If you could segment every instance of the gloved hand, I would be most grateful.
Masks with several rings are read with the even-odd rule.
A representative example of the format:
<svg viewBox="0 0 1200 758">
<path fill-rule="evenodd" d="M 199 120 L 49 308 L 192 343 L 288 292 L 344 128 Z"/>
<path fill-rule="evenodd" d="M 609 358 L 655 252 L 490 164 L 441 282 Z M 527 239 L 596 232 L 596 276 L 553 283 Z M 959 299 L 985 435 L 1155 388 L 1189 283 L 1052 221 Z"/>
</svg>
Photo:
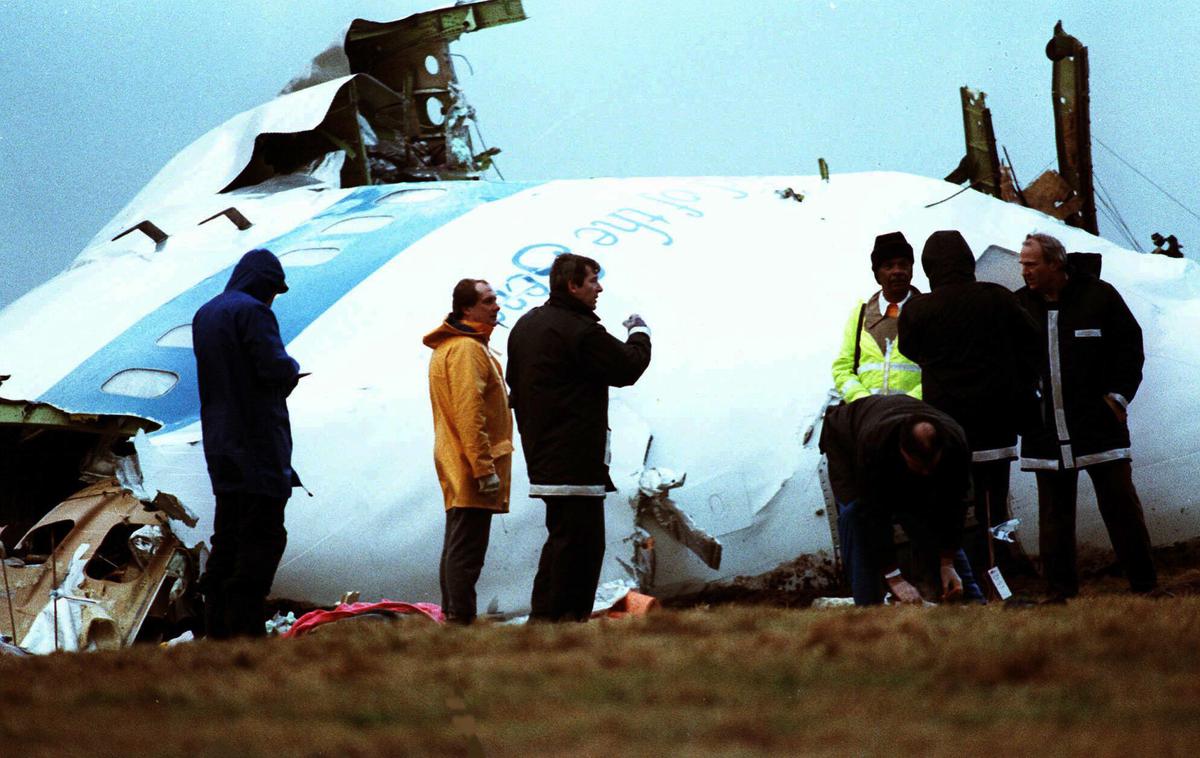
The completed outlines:
<svg viewBox="0 0 1200 758">
<path fill-rule="evenodd" d="M 886 581 L 891 592 L 900 603 L 915 604 L 921 604 L 923 599 L 919 591 L 902 576 L 898 575 L 892 578 L 887 578 Z"/>
<path fill-rule="evenodd" d="M 477 478 L 478 489 L 479 493 L 488 495 L 498 493 L 500 486 L 500 480 L 496 472 L 482 477 Z"/>
<path fill-rule="evenodd" d="M 645 322 L 640 315 L 635 313 L 630 315 L 627 319 L 622 322 L 622 324 L 627 330 L 631 330 L 636 327 L 640 327 L 647 328 L 646 322 Z"/>
</svg>

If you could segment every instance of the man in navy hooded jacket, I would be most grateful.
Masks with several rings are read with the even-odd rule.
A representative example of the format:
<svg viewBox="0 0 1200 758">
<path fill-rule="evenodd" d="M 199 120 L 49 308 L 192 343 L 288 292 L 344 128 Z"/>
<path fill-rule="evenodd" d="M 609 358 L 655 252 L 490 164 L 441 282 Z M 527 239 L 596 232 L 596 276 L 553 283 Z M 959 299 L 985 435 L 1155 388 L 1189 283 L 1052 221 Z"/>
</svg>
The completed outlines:
<svg viewBox="0 0 1200 758">
<path fill-rule="evenodd" d="M 206 624 L 209 637 L 260 636 L 264 633 L 264 603 L 286 544 L 284 508 L 293 488 L 301 483 L 291 467 L 292 442 L 286 399 L 299 379 L 299 366 L 284 349 L 276 318 L 270 308 L 275 296 L 288 290 L 280 261 L 266 249 L 248 251 L 236 266 L 224 291 L 196 311 L 192 326 L 200 399 L 204 451 L 216 501 L 211 551 L 201 586 L 206 600 Z"/>
</svg>

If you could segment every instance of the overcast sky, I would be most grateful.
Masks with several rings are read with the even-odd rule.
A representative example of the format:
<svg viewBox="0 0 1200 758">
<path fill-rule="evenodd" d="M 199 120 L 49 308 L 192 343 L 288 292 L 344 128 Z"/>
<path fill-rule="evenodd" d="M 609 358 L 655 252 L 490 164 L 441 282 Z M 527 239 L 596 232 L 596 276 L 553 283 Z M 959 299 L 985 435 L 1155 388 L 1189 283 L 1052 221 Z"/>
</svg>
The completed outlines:
<svg viewBox="0 0 1200 758">
<path fill-rule="evenodd" d="M 458 73 L 488 142 L 504 149 L 497 164 L 509 180 L 599 176 L 810 174 L 824 156 L 834 172 L 888 169 L 941 177 L 954 168 L 964 151 L 958 87 L 965 84 L 987 91 L 998 142 L 1008 148 L 1020 182 L 1027 183 L 1056 159 L 1050 99 L 1051 65 L 1042 52 L 1057 19 L 1090 49 L 1093 135 L 1190 209 L 1181 208 L 1099 144 L 1094 145 L 1095 174 L 1146 250 L 1151 232 L 1177 233 L 1191 258 L 1200 255 L 1197 104 L 1196 8 L 1189 2 L 1051 2 L 1003 4 L 845 0 L 654 0 L 525 0 L 528 21 L 464 36 L 453 48 L 471 61 L 473 76 L 459 58 Z M 155 0 L 0 0 L 0 103 L 0 194 L 5 212 L 0 218 L 0 306 L 62 270 L 88 241 L 177 151 L 232 116 L 268 100 L 356 17 L 389 21 L 438 4 L 397 0 Z M 1101 234 L 1128 247 L 1114 223 L 1101 216 Z"/>
</svg>

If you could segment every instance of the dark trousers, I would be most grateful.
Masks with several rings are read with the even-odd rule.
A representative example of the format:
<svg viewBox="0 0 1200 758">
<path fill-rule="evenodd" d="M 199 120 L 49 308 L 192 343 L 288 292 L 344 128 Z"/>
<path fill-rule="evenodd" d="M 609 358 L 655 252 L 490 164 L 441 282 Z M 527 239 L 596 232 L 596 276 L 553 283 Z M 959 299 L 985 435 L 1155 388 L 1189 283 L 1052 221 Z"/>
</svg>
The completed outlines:
<svg viewBox="0 0 1200 758">
<path fill-rule="evenodd" d="M 1157 587 L 1157 575 L 1151 555 L 1151 545 L 1140 502 L 1132 480 L 1130 462 L 1126 459 L 1086 467 L 1095 489 L 1099 509 L 1118 560 L 1124 570 L 1133 591 L 1142 593 Z M 1056 471 L 1037 471 L 1041 562 L 1049 592 L 1072 598 L 1079 592 L 1076 559 L 1076 505 L 1078 469 L 1067 469 Z"/>
<path fill-rule="evenodd" d="M 894 539 L 892 512 L 871 508 L 858 499 L 847 504 L 838 504 L 839 511 L 837 524 L 841 554 L 855 603 L 860 606 L 881 604 L 884 600 L 885 590 L 882 576 L 883 568 L 876 557 L 884 545 L 890 545 Z M 934 577 L 934 583 L 940 586 L 940 553 L 936 549 L 932 532 L 923 520 L 913 514 L 898 513 L 894 514 L 912 543 L 914 568 Z M 954 565 L 963 583 L 963 599 L 969 601 L 983 601 L 984 597 L 975 578 L 965 552 L 959 549 L 954 558 Z"/>
<path fill-rule="evenodd" d="M 477 612 L 477 600 L 475 586 L 482 570 L 489 541 L 491 522 L 494 511 L 488 509 L 460 507 L 446 510 L 446 525 L 440 565 L 440 580 L 443 609 L 449 621 L 468 625 L 475 619 Z"/>
<path fill-rule="evenodd" d="M 568 496 L 564 497 L 544 497 L 548 535 L 542 550 L 531 598 L 531 621 L 585 621 L 590 617 L 599 580 L 605 550 L 604 497 Z"/>
<path fill-rule="evenodd" d="M 987 530 L 1011 518 L 1008 501 L 1011 460 L 998 460 L 975 463 L 971 466 L 974 497 L 973 510 L 980 530 L 968 546 L 977 573 L 982 579 L 992 564 L 998 566 L 1002 574 L 1007 577 L 1030 572 L 1030 567 L 1013 543 L 993 540 Z"/>
<path fill-rule="evenodd" d="M 216 507 L 211 547 L 205 575 L 200 585 L 205 598 L 205 617 L 208 636 L 215 639 L 243 636 L 257 637 L 265 634 L 265 602 L 287 542 L 287 534 L 284 524 L 284 509 L 288 500 L 241 493 L 216 495 Z"/>
</svg>

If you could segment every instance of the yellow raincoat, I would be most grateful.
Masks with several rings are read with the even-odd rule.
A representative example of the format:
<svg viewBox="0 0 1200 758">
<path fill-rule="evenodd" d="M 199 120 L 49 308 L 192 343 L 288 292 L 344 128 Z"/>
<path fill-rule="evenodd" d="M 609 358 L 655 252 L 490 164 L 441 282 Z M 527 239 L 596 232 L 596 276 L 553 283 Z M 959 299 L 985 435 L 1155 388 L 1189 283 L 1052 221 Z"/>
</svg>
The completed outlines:
<svg viewBox="0 0 1200 758">
<path fill-rule="evenodd" d="M 492 326 L 469 322 L 444 323 L 423 338 L 423 343 L 434 350 L 429 369 L 429 383 L 435 434 L 434 458 L 447 510 L 456 507 L 484 508 L 503 513 L 508 512 L 513 447 L 512 420 L 505 383 L 500 365 L 487 346 Z M 487 495 L 479 493 L 477 479 L 493 473 L 501 479 L 498 492 Z"/>
</svg>

